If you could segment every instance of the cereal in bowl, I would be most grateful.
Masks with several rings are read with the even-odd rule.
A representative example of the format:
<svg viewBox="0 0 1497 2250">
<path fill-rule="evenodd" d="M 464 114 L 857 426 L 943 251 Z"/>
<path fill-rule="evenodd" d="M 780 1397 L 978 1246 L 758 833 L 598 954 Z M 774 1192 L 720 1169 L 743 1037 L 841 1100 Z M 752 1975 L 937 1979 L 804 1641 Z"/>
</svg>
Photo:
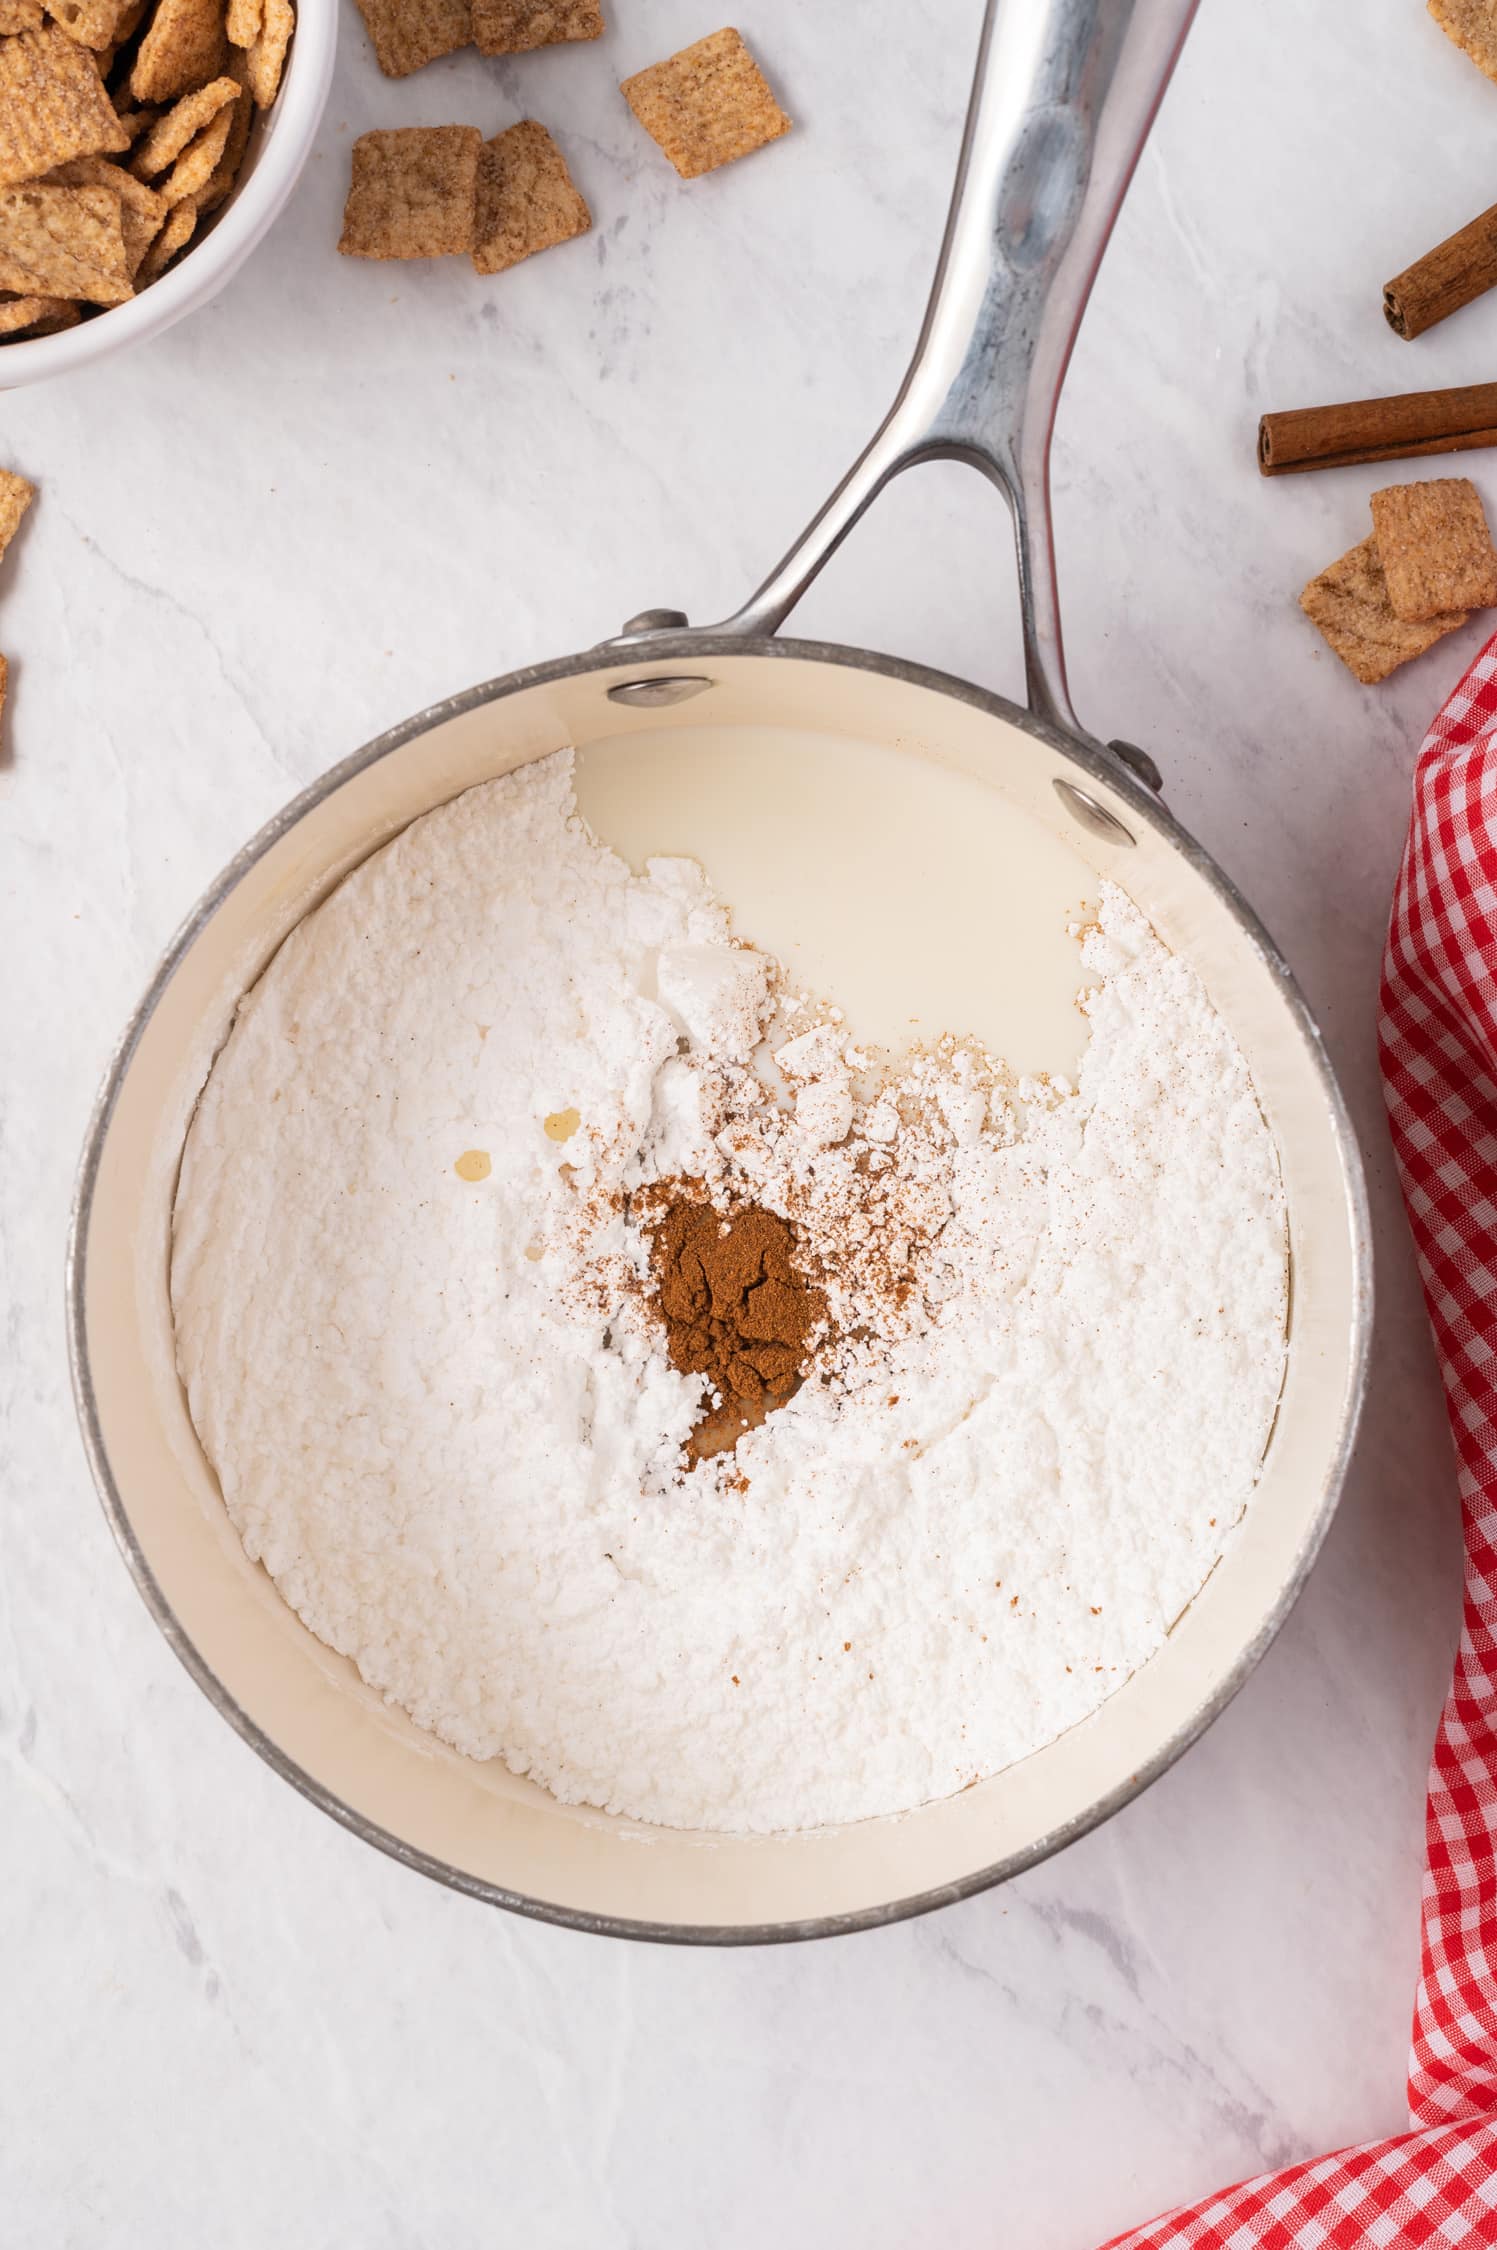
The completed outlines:
<svg viewBox="0 0 1497 2250">
<path fill-rule="evenodd" d="M 50 333 L 135 296 L 168 269 L 235 190 L 257 115 L 277 99 L 295 23 L 293 0 L 0 0 L 0 344 Z"/>
</svg>

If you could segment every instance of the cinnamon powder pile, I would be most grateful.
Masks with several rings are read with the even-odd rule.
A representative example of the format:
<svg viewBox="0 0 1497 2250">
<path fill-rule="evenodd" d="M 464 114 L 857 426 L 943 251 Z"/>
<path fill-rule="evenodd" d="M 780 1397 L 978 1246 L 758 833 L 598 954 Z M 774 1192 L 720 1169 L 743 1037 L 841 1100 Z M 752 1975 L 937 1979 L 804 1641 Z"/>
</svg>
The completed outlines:
<svg viewBox="0 0 1497 2250">
<path fill-rule="evenodd" d="M 650 1256 L 657 1287 L 656 1304 L 665 1325 L 671 1362 L 681 1373 L 705 1375 L 722 1404 L 708 1408 L 686 1442 L 693 1462 L 730 1450 L 743 1432 L 759 1424 L 798 1389 L 806 1371 L 813 1336 L 827 1321 L 827 1298 L 796 1269 L 796 1231 L 789 1222 L 755 1204 L 743 1205 L 730 1216 L 684 1192 L 675 1192 L 650 1233 Z"/>
</svg>

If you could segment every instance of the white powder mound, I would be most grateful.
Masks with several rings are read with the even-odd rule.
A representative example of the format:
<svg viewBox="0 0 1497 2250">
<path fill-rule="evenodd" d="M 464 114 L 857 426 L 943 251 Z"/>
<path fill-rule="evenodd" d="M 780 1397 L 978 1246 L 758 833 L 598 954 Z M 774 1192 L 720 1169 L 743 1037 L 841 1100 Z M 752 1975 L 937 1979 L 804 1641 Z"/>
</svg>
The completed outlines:
<svg viewBox="0 0 1497 2250">
<path fill-rule="evenodd" d="M 562 1797 L 673 1826 L 762 1833 L 891 1813 L 954 1791 L 1039 1747 L 1090 1713 L 1152 1654 L 1215 1564 L 1250 1499 L 1283 1374 L 1286 1230 L 1276 1157 L 1240 1051 L 1194 976 L 1110 887 L 1080 955 L 1097 977 L 1078 1085 L 1014 1085 L 994 1059 L 951 1041 L 878 1085 L 831 1010 L 783 993 L 775 964 L 741 944 L 694 864 L 657 859 L 637 878 L 572 815 L 570 755 L 557 755 L 429 814 L 353 874 L 288 940 L 242 1007 L 192 1122 L 177 1201 L 172 1278 L 180 1363 L 194 1419 L 241 1537 L 309 1627 L 420 1723 L 473 1757 L 499 1757 Z M 706 1384 L 673 1370 L 647 1287 L 647 1239 L 628 1197 L 684 1173 L 722 1204 L 751 1199 L 790 1218 L 828 1296 L 833 1329 L 801 1390 L 725 1457 L 682 1468 Z M 757 1068 L 767 1027 L 784 1081 L 778 1108 Z"/>
</svg>

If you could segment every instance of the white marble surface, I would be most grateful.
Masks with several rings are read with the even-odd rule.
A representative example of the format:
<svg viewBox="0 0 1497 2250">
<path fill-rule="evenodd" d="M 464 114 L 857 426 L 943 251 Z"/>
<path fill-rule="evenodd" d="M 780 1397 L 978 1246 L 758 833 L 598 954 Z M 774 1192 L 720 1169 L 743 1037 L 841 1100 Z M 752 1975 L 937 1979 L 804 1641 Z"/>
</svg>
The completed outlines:
<svg viewBox="0 0 1497 2250">
<path fill-rule="evenodd" d="M 1424 1765 L 1454 1636 L 1457 1533 L 1442 1419 L 1391 1177 L 1374 1072 L 1373 1005 L 1382 929 L 1419 730 L 1483 630 L 1479 622 L 1379 692 L 1356 687 L 1293 607 L 1301 581 L 1363 534 L 1374 470 L 1262 484 L 1252 468 L 1259 409 L 1494 374 L 1497 303 L 1407 347 L 1381 321 L 1380 281 L 1491 198 L 1497 96 L 1409 0 L 1307 9 L 1301 0 L 1207 0 L 1099 282 L 1058 423 L 1057 502 L 1076 703 L 1092 724 L 1152 746 L 1176 806 L 1260 904 L 1320 1009 L 1362 1123 L 1379 1216 L 1382 1298 L 1372 1404 L 1339 1521 L 1297 1614 L 1239 1702 L 1175 1772 L 1105 1830 L 1006 1890 L 918 1924 L 829 1946 L 722 1955 L 631 1948 L 516 1923 L 387 1864 L 298 1800 L 227 1731 L 168 1653 L 116 1560 L 76 1442 L 61 1341 L 61 1253 L 74 1158 L 102 1059 L 170 929 L 225 858 L 290 792 L 366 737 L 447 690 L 594 639 L 648 601 L 715 616 L 737 601 L 821 496 L 888 398 L 923 303 L 957 140 L 978 0 L 807 7 L 757 0 L 744 18 L 800 126 L 784 145 L 687 189 L 632 126 L 614 78 L 714 25 L 691 0 L 617 0 L 606 44 L 497 66 L 464 56 L 397 87 L 378 80 L 353 13 L 319 151 L 279 229 L 215 305 L 131 359 L 0 404 L 0 456 L 40 482 L 41 497 L 0 578 L 0 643 L 12 661 L 0 842 L 4 874 L 0 1646 L 0 2221 L 7 2244 L 255 2250 L 261 2245 L 625 2250 L 858 2242 L 867 2250 L 1077 2250 L 1162 2204 L 1246 2171 L 1397 2126 L 1415 1947 Z M 532 112 L 566 129 L 596 233 L 488 284 L 460 267 L 369 268 L 333 255 L 350 138 L 369 124 L 467 119 L 490 131 Z M 980 481 L 945 467 L 895 489 L 803 608 L 805 628 L 922 657 L 1012 691 L 1019 681 L 1006 524 Z M 1468 462 L 1495 507 L 1497 467 Z"/>
</svg>

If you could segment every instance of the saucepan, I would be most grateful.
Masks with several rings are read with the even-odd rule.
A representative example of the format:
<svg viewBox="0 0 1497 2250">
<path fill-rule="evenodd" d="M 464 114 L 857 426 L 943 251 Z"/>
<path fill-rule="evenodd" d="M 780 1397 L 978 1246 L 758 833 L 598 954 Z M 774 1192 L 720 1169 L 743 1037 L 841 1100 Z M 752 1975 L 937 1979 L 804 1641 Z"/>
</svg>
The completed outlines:
<svg viewBox="0 0 1497 2250">
<path fill-rule="evenodd" d="M 912 366 L 884 425 L 815 522 L 743 610 L 715 627 L 655 609 L 587 652 L 509 674 L 426 710 L 338 765 L 274 819 L 223 872 L 171 945 L 110 1064 L 83 1154 L 68 1264 L 70 1343 L 82 1431 L 106 1511 L 129 1568 L 164 1634 L 216 1707 L 281 1775 L 363 1839 L 462 1892 L 579 1929 L 660 1939 L 728 1943 L 828 1935 L 915 1914 L 1009 1878 L 1105 1819 L 1181 1755 L 1241 1685 L 1287 1615 L 1325 1533 L 1346 1468 L 1364 1381 L 1372 1295 L 1364 1184 L 1348 1116 L 1314 1023 L 1276 946 L 1231 884 L 1164 806 L 1147 756 L 1084 731 L 1067 696 L 1048 506 L 1047 455 L 1056 398 L 1095 267 L 1191 17 L 1195 0 L 989 0 L 955 193 L 933 294 Z M 994 1034 L 1016 1065 L 1051 1062 L 1074 1029 L 1075 962 L 1062 929 L 1081 892 L 1116 881 L 1199 976 L 1246 1054 L 1279 1154 L 1288 1203 L 1292 1312 L 1286 1379 L 1255 1497 L 1216 1568 L 1154 1656 L 1086 1722 L 1007 1770 L 899 1817 L 771 1838 L 701 1837 L 564 1805 L 500 1765 L 467 1761 L 391 1710 L 304 1627 L 237 1541 L 175 1375 L 166 1274 L 175 1175 L 192 1108 L 239 1000 L 296 921 L 366 855 L 432 806 L 566 745 L 577 749 L 581 808 L 625 857 L 686 849 L 704 860 L 746 935 L 837 983 L 853 1023 L 882 1010 Z M 799 595 L 881 486 L 906 466 L 941 456 L 973 463 L 1007 496 L 1017 533 L 1029 708 L 920 666 L 850 647 L 775 637 Z"/>
</svg>

